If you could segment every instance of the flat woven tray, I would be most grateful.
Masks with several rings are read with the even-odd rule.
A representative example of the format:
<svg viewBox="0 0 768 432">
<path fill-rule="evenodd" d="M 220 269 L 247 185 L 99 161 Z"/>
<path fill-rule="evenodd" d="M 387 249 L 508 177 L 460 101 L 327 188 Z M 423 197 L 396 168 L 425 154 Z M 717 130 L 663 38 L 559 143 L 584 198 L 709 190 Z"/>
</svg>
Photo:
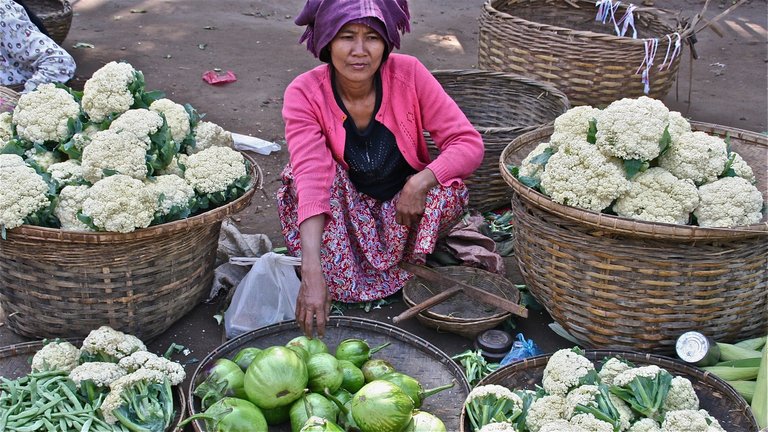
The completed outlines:
<svg viewBox="0 0 768 432">
<path fill-rule="evenodd" d="M 656 355 L 617 350 L 587 350 L 584 355 L 593 362 L 598 369 L 604 359 L 614 356 L 621 357 L 638 366 L 656 365 L 666 370 L 674 376 L 681 376 L 690 380 L 700 400 L 700 407 L 707 410 L 720 424 L 726 431 L 741 432 L 757 432 L 758 428 L 748 403 L 728 384 L 714 375 L 671 358 Z M 490 374 L 479 382 L 478 386 L 490 384 L 502 385 L 511 389 L 534 389 L 536 384 L 541 384 L 544 369 L 552 353 L 530 358 L 505 366 Z M 472 430 L 463 407 L 461 417 L 461 432 L 468 432 Z"/>
<path fill-rule="evenodd" d="M 428 342 L 399 328 L 383 323 L 363 318 L 331 316 L 329 321 L 323 341 L 327 344 L 331 353 L 335 352 L 335 347 L 345 338 L 357 338 L 365 340 L 373 347 L 388 342 L 392 344 L 377 353 L 373 357 L 387 360 L 399 371 L 418 379 L 425 389 L 436 387 L 455 381 L 454 387 L 427 398 L 421 409 L 439 417 L 444 423 L 448 431 L 455 431 L 459 429 L 459 417 L 463 403 L 469 392 L 469 386 L 461 368 L 446 354 Z M 229 341 L 208 354 L 199 364 L 190 380 L 193 384 L 204 368 L 219 358 L 232 358 L 241 349 L 247 347 L 265 348 L 275 345 L 284 345 L 293 338 L 302 335 L 295 321 L 289 321 L 265 327 L 245 334 Z M 199 401 L 192 393 L 194 389 L 190 386 L 187 403 L 191 415 L 201 412 Z M 270 432 L 289 431 L 290 427 L 286 424 L 270 428 Z M 197 432 L 206 431 L 203 421 L 196 421 L 192 424 Z"/>
<path fill-rule="evenodd" d="M 10 345 L 0 348 L 0 377 L 8 379 L 14 379 L 19 378 L 31 372 L 31 360 L 35 353 L 43 347 L 43 341 L 33 341 Z M 185 395 L 180 386 L 174 386 L 174 411 L 176 415 L 172 421 L 172 425 L 165 432 L 176 431 L 179 427 L 179 423 L 184 419 L 186 410 Z M 81 339 L 67 339 L 78 347 L 82 341 Z"/>
</svg>

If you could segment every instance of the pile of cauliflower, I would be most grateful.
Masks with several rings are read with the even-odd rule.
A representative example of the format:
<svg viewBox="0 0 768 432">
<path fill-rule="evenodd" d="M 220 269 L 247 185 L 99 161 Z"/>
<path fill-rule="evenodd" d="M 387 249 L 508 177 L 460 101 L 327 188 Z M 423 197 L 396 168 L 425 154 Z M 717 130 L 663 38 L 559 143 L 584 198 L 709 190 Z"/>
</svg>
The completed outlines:
<svg viewBox="0 0 768 432">
<path fill-rule="evenodd" d="M 478 386 L 472 390 L 465 401 L 466 413 L 474 432 L 724 432 L 718 421 L 699 406 L 699 399 L 690 381 L 683 376 L 673 376 L 667 371 L 655 365 L 637 366 L 617 357 L 606 358 L 598 369 L 579 349 L 560 349 L 551 356 L 544 370 L 541 385 L 535 390 L 512 390 L 496 384 Z"/>
<path fill-rule="evenodd" d="M 233 201 L 249 189 L 251 167 L 243 155 L 232 148 L 232 135 L 214 123 L 205 121 L 191 106 L 178 104 L 159 93 L 145 91 L 143 74 L 127 63 L 111 62 L 100 69 L 86 82 L 82 93 L 60 85 L 44 84 L 34 91 L 21 96 L 13 112 L 0 114 L 0 226 L 4 239 L 6 230 L 25 224 L 80 231 L 110 231 L 123 233 L 192 216 Z"/>
<path fill-rule="evenodd" d="M 690 123 L 677 112 L 671 111 L 660 101 L 643 96 L 636 99 L 625 98 L 614 102 L 602 110 L 588 106 L 576 106 L 557 118 L 549 142 L 541 143 L 524 159 L 519 167 L 510 167 L 511 171 L 523 184 L 537 189 L 558 203 L 638 220 L 674 224 L 693 224 L 704 227 L 734 227 L 758 223 L 763 217 L 763 196 L 755 185 L 756 179 L 752 169 L 739 154 L 731 150 L 728 140 L 699 131 L 692 131 Z"/>
</svg>

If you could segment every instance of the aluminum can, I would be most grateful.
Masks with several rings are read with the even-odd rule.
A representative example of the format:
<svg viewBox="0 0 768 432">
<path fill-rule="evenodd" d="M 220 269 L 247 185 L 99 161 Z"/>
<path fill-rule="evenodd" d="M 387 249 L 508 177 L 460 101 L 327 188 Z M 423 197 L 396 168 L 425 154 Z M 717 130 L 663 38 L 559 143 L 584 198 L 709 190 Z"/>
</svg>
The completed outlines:
<svg viewBox="0 0 768 432">
<path fill-rule="evenodd" d="M 719 361 L 720 355 L 720 350 L 716 343 L 713 339 L 695 331 L 689 331 L 678 337 L 675 347 L 677 356 L 682 360 L 688 363 L 701 367 L 714 365 Z"/>
</svg>

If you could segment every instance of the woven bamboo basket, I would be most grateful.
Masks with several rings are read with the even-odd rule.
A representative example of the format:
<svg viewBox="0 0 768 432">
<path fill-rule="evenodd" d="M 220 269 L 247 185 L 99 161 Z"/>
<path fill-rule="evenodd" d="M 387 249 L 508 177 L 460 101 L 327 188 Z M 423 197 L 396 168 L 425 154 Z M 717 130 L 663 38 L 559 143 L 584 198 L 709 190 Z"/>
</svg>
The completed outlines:
<svg viewBox="0 0 768 432">
<path fill-rule="evenodd" d="M 595 19 L 597 10 L 594 1 L 583 0 L 563 1 L 541 0 L 487 0 L 483 6 L 480 23 L 478 68 L 482 69 L 504 71 L 526 75 L 534 79 L 555 85 L 567 95 L 572 105 L 592 105 L 600 107 L 625 97 L 638 97 L 644 95 L 644 85 L 638 72 L 646 56 L 644 38 L 657 38 L 659 43 L 650 75 L 650 97 L 663 100 L 675 79 L 679 68 L 679 55 L 674 58 L 669 66 L 659 70 L 666 56 L 670 37 L 673 43 L 677 40 L 676 32 L 684 39 L 691 34 L 691 25 L 673 26 L 665 22 L 663 13 L 657 9 L 645 7 L 634 11 L 637 39 L 615 36 L 613 24 L 603 24 Z M 623 2 L 616 13 L 617 19 L 623 15 L 627 7 Z"/>
<path fill-rule="evenodd" d="M 570 106 L 567 98 L 562 92 L 551 86 L 528 78 L 507 73 L 472 69 L 462 70 L 436 70 L 431 73 L 454 100 L 482 137 L 485 147 L 484 159 L 480 167 L 465 181 L 470 193 L 470 206 L 481 211 L 492 210 L 507 205 L 511 196 L 507 186 L 499 174 L 497 166 L 499 156 L 508 143 L 517 136 L 552 121 L 560 115 L 567 111 Z M 432 154 L 436 156 L 436 149 L 430 138 L 427 138 Z"/>
<path fill-rule="evenodd" d="M 58 44 L 62 44 L 67 36 L 71 26 L 73 15 L 73 11 L 69 1 L 65 0 L 26 0 L 25 3 L 40 19 L 45 27 L 50 37 Z"/>
<path fill-rule="evenodd" d="M 0 86 L 0 113 L 5 112 L 12 112 L 18 102 L 20 95 L 14 89 L 4 86 Z"/>
<path fill-rule="evenodd" d="M 757 432 L 758 427 L 750 408 L 746 401 L 726 382 L 712 374 L 670 358 L 651 354 L 643 354 L 629 351 L 587 350 L 584 355 L 599 368 L 604 360 L 611 357 L 620 357 L 638 366 L 656 365 L 666 370 L 674 376 L 681 376 L 690 380 L 700 401 L 700 407 L 707 410 L 714 417 L 726 431 Z M 552 354 L 547 354 L 526 359 L 510 364 L 491 373 L 479 382 L 477 386 L 493 384 L 504 386 L 511 389 L 524 389 L 535 390 L 536 384 L 541 385 L 544 369 Z M 468 432 L 472 431 L 465 409 L 462 408 L 461 419 L 461 432 Z"/>
<path fill-rule="evenodd" d="M 30 341 L 11 345 L 0 348 L 0 377 L 8 379 L 16 379 L 30 373 L 31 357 L 45 345 L 42 341 Z M 165 430 L 169 432 L 179 429 L 179 424 L 185 418 L 186 406 L 186 398 L 181 386 L 173 386 L 173 407 L 175 415 L 170 427 Z M 82 339 L 66 339 L 70 342 L 78 346 L 82 343 Z"/>
<path fill-rule="evenodd" d="M 441 331 L 453 333 L 467 338 L 472 339 L 482 332 L 495 327 L 511 317 L 511 313 L 495 307 L 476 301 L 462 291 L 446 300 L 420 313 L 415 317 L 426 326 Z M 511 282 L 499 275 L 480 269 L 461 266 L 436 267 L 435 270 L 449 277 L 459 280 L 517 303 L 520 299 L 520 292 Z M 417 277 L 413 277 L 404 286 L 402 292 L 404 302 L 410 307 L 427 300 L 451 287 Z"/>
<path fill-rule="evenodd" d="M 0 305 L 7 315 L 7 326 L 16 333 L 30 338 L 85 337 L 92 329 L 105 325 L 147 340 L 163 332 L 206 297 L 211 286 L 220 228 L 223 219 L 247 207 L 257 189 L 261 188 L 263 176 L 259 167 L 251 157 L 246 155 L 252 166 L 252 184 L 243 196 L 225 205 L 193 217 L 137 230 L 131 233 L 70 231 L 25 225 L 7 231 L 7 240 L 0 241 Z"/>
<path fill-rule="evenodd" d="M 330 316 L 326 328 L 326 333 L 323 339 L 332 354 L 342 340 L 349 338 L 363 339 L 371 346 L 377 346 L 389 342 L 389 346 L 374 354 L 373 358 L 384 359 L 390 363 L 399 371 L 418 379 L 424 388 L 432 388 L 455 382 L 453 387 L 425 399 L 421 409 L 439 417 L 449 431 L 459 430 L 459 418 L 461 407 L 469 392 L 469 385 L 461 367 L 445 353 L 427 341 L 397 327 L 365 318 L 338 316 Z M 293 338 L 303 335 L 295 321 L 292 320 L 267 326 L 244 334 L 227 342 L 210 353 L 201 361 L 190 379 L 192 383 L 196 382 L 205 368 L 220 358 L 232 358 L 242 349 L 248 347 L 265 348 L 276 345 L 283 346 Z M 202 412 L 199 399 L 193 393 L 194 389 L 190 386 L 187 396 L 188 409 L 191 415 Z M 269 427 L 270 432 L 287 432 L 292 429 L 288 423 Z M 203 421 L 198 420 L 192 423 L 195 431 L 203 432 L 207 430 Z"/>
<path fill-rule="evenodd" d="M 515 253 L 523 276 L 531 292 L 559 324 L 588 347 L 630 349 L 649 352 L 672 353 L 678 335 L 694 329 L 724 343 L 765 334 L 768 317 L 768 228 L 765 214 L 762 223 L 730 229 L 643 222 L 562 205 L 523 185 L 507 171 L 506 165 L 519 163 L 539 143 L 548 140 L 554 128 L 546 127 L 522 136 L 510 143 L 500 158 L 500 170 L 514 192 L 512 204 L 515 220 Z M 757 187 L 765 196 L 767 189 L 766 153 L 768 149 L 768 137 L 752 132 L 704 123 L 691 122 L 693 129 L 721 136 L 730 135 L 732 148 L 752 166 L 758 181 Z"/>
</svg>

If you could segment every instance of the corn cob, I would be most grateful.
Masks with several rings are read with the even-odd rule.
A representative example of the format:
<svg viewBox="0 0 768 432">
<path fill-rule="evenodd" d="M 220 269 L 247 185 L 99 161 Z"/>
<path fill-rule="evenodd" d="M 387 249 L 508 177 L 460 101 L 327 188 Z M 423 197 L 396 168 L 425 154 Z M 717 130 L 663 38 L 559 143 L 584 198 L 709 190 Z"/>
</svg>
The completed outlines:
<svg viewBox="0 0 768 432">
<path fill-rule="evenodd" d="M 749 358 L 760 358 L 762 354 L 758 351 L 744 348 L 733 344 L 722 343 L 718 342 L 717 345 L 720 350 L 720 361 L 737 360 Z"/>
</svg>

